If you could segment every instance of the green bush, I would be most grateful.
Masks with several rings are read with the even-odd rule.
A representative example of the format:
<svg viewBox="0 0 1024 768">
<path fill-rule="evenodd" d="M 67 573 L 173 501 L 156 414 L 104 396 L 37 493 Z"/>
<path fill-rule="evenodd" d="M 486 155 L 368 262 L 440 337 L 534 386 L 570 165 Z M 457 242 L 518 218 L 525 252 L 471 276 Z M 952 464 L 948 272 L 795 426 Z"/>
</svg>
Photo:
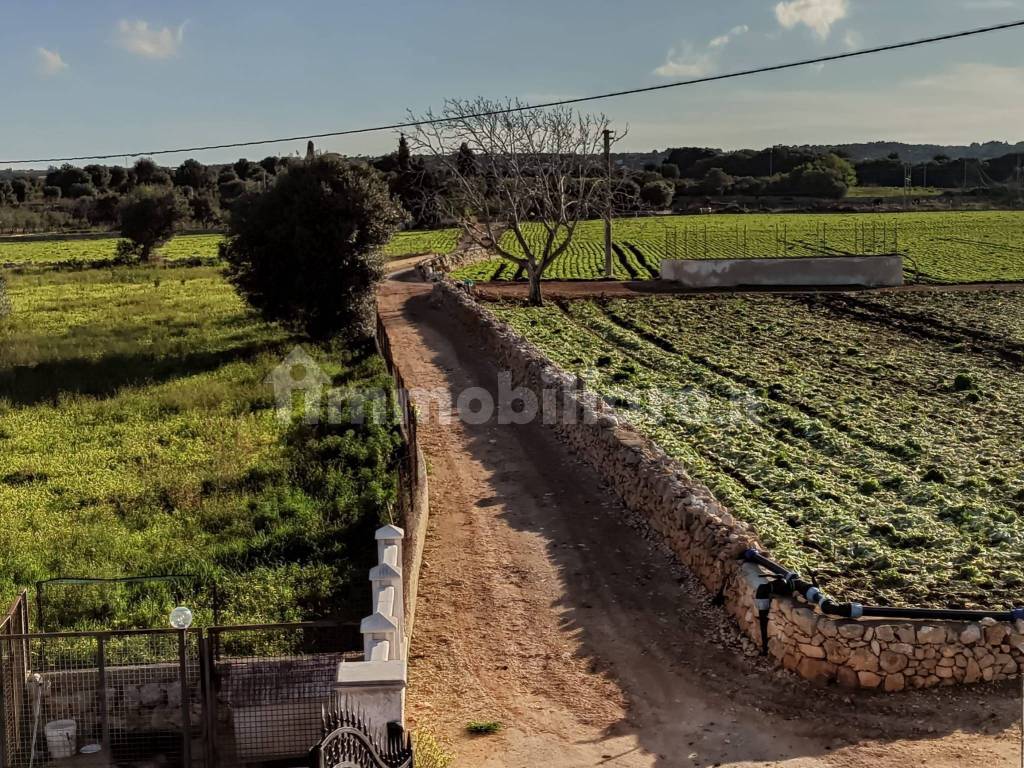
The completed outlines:
<svg viewBox="0 0 1024 768">
<path fill-rule="evenodd" d="M 389 241 L 405 214 L 391 198 L 386 183 L 375 169 L 327 157 L 291 166 L 267 192 L 243 198 L 232 210 L 228 239 L 221 247 L 221 254 L 228 263 L 228 277 L 236 288 L 265 318 L 303 332 L 318 340 L 340 335 L 357 341 L 372 336 L 375 285 L 385 274 L 380 249 Z"/>
<path fill-rule="evenodd" d="M 123 258 L 137 258 L 143 261 L 150 261 L 156 248 L 170 240 L 178 223 L 186 217 L 186 208 L 183 200 L 173 189 L 147 185 L 136 189 L 122 201 L 119 211 L 121 234 L 124 239 L 118 245 L 118 255 Z"/>
</svg>

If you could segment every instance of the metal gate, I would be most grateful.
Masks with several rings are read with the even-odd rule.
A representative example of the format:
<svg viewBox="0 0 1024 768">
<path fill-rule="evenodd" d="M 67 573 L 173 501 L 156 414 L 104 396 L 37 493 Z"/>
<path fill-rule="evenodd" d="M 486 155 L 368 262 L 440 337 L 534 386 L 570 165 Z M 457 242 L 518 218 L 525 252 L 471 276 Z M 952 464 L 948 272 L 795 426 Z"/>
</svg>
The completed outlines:
<svg viewBox="0 0 1024 768">
<path fill-rule="evenodd" d="M 332 707 L 324 712 L 323 721 L 324 736 L 312 753 L 311 768 L 414 768 L 414 758 L 411 740 L 408 735 L 399 730 L 385 734 L 374 734 L 361 718 L 349 710 Z"/>
</svg>

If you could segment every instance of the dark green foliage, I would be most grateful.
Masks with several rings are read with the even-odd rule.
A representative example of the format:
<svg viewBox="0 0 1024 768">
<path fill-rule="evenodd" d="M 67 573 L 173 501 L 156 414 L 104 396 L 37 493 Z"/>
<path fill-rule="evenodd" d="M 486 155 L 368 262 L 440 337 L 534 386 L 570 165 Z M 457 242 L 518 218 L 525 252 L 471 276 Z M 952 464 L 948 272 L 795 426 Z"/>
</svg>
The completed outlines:
<svg viewBox="0 0 1024 768">
<path fill-rule="evenodd" d="M 188 201 L 190 211 L 192 219 L 206 227 L 210 227 L 220 222 L 221 217 L 219 208 L 214 195 L 208 192 L 201 192 L 193 195 Z"/>
<path fill-rule="evenodd" d="M 116 224 L 119 220 L 119 214 L 120 196 L 114 193 L 105 193 L 100 195 L 93 200 L 88 212 L 88 218 L 90 222 L 95 225 L 102 224 Z"/>
<path fill-rule="evenodd" d="M 663 210 L 671 205 L 675 192 L 675 186 L 664 180 L 662 181 L 653 181 L 644 185 L 640 192 L 640 200 L 648 207 L 655 210 Z"/>
<path fill-rule="evenodd" d="M 186 206 L 181 197 L 172 189 L 162 189 L 146 185 L 135 190 L 122 201 L 119 211 L 121 234 L 124 239 L 118 245 L 118 254 L 123 258 L 137 258 L 143 261 L 151 260 L 155 248 L 167 242 L 173 236 L 176 225 L 186 216 Z"/>
<path fill-rule="evenodd" d="M 664 178 L 673 180 L 679 178 L 680 174 L 679 167 L 671 163 L 663 163 L 658 170 Z"/>
<path fill-rule="evenodd" d="M 91 183 L 76 183 L 71 185 L 66 195 L 69 198 L 75 199 L 85 197 L 92 197 L 96 195 L 96 190 Z"/>
<path fill-rule="evenodd" d="M 722 195 L 733 184 L 733 179 L 721 168 L 711 168 L 704 177 L 702 181 L 702 189 L 706 194 L 713 195 Z"/>
<path fill-rule="evenodd" d="M 273 176 L 277 173 L 279 168 L 283 163 L 281 158 L 274 156 L 268 156 L 259 162 L 259 166 L 269 175 Z"/>
<path fill-rule="evenodd" d="M 83 166 L 83 170 L 89 175 L 91 184 L 98 190 L 104 190 L 110 185 L 111 177 L 111 169 L 104 165 L 94 164 Z"/>
<path fill-rule="evenodd" d="M 229 208 L 237 201 L 243 197 L 249 188 L 245 181 L 235 176 L 232 171 L 231 178 L 227 178 L 222 174 L 222 180 L 218 185 L 218 193 L 223 206 Z"/>
<path fill-rule="evenodd" d="M 47 185 L 43 187 L 43 194 L 45 199 L 50 200 L 55 200 L 60 199 L 62 195 L 62 191 L 60 187 L 55 185 Z"/>
<path fill-rule="evenodd" d="M 133 166 L 130 173 L 136 185 L 168 185 L 172 182 L 169 173 L 158 165 L 152 160 L 148 158 L 140 158 Z"/>
<path fill-rule="evenodd" d="M 110 166 L 110 177 L 108 185 L 110 189 L 118 191 L 128 182 L 128 173 L 126 169 L 120 166 Z"/>
<path fill-rule="evenodd" d="M 460 146 L 457 159 L 457 166 L 459 174 L 467 178 L 475 176 L 479 173 L 476 159 L 473 152 L 465 141 Z"/>
<path fill-rule="evenodd" d="M 209 169 L 204 165 L 191 158 L 186 160 L 175 170 L 173 181 L 176 187 L 190 187 L 194 190 L 200 190 L 208 187 L 213 183 L 212 175 Z"/>
<path fill-rule="evenodd" d="M 379 251 L 388 242 L 404 215 L 391 199 L 387 187 L 376 170 L 327 157 L 320 157 L 303 164 L 290 167 L 267 192 L 240 200 L 232 212 L 228 239 L 220 249 L 228 263 L 228 276 L 239 292 L 267 318 L 321 339 L 340 334 L 353 339 L 364 339 L 372 334 L 373 287 L 383 276 L 383 264 Z"/>
<path fill-rule="evenodd" d="M 21 177 L 12 180 L 11 184 L 13 193 L 18 203 L 22 203 L 27 200 L 31 191 L 31 184 L 29 180 Z"/>
<path fill-rule="evenodd" d="M 245 158 L 241 158 L 232 165 L 233 169 L 239 178 L 243 180 L 248 180 L 258 166 L 254 163 Z"/>
<path fill-rule="evenodd" d="M 80 184 L 91 184 L 92 180 L 89 174 L 83 169 L 69 164 L 65 164 L 58 168 L 51 168 L 46 175 L 45 185 L 59 187 L 63 197 L 71 197 L 70 191 L 73 185 Z"/>
<path fill-rule="evenodd" d="M 402 135 L 399 142 L 397 153 L 397 163 L 399 172 L 408 172 L 411 168 L 411 155 L 406 138 Z"/>
</svg>

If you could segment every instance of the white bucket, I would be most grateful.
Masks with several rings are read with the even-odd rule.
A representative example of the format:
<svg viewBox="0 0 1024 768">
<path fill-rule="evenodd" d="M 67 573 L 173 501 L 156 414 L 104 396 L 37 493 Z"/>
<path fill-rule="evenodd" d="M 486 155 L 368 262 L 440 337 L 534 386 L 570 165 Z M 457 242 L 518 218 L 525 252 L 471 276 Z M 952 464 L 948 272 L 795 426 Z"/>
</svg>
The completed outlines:
<svg viewBox="0 0 1024 768">
<path fill-rule="evenodd" d="M 72 719 L 64 719 L 47 722 L 44 730 L 50 757 L 56 759 L 68 758 L 74 755 L 76 751 L 76 721 Z"/>
</svg>

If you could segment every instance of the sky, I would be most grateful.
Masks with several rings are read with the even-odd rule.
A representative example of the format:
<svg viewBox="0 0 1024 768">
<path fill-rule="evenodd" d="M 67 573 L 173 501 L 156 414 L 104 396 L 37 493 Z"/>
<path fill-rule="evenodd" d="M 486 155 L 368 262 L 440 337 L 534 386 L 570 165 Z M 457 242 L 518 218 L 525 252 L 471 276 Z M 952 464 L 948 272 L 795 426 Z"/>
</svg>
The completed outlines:
<svg viewBox="0 0 1024 768">
<path fill-rule="evenodd" d="M 535 102 L 651 85 L 1023 19 L 1024 0 L 703 0 L 374 0 L 240 1 L 0 0 L 0 50 L 4 50 L 3 113 L 0 122 L 0 160 L 87 154 L 140 153 L 158 149 L 332 131 L 394 122 L 455 97 L 516 97 Z M 830 144 L 874 140 L 948 144 L 1024 139 L 1024 28 L 955 42 L 739 80 L 629 96 L 582 106 L 609 115 L 617 130 L 629 129 L 618 150 L 638 151 L 699 144 L 727 149 L 785 144 Z M 395 147 L 394 132 L 319 140 L 318 148 L 350 154 L 378 154 Z M 192 154 L 206 163 L 304 151 L 304 141 Z M 176 165 L 187 155 L 169 155 L 159 162 Z"/>
</svg>

